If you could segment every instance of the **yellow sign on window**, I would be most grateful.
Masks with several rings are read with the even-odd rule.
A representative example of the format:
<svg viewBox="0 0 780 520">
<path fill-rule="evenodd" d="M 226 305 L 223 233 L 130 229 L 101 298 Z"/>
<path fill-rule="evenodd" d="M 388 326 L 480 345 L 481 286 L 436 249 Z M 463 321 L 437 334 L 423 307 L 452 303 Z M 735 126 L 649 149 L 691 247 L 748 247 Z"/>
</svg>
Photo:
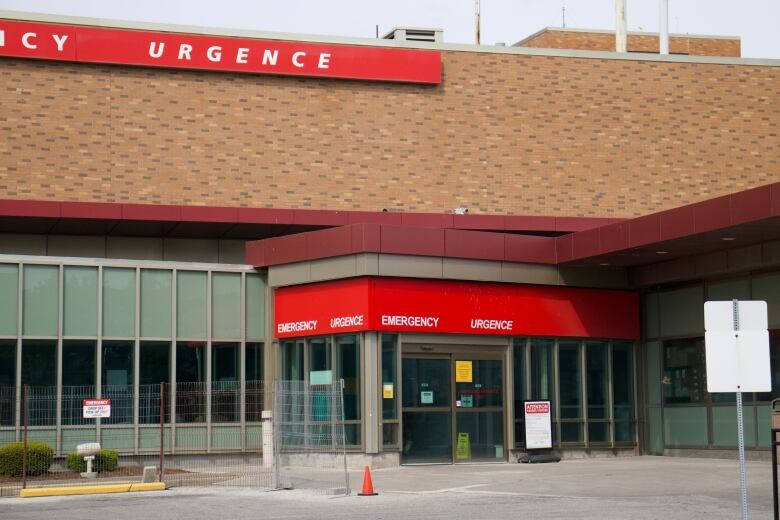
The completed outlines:
<svg viewBox="0 0 780 520">
<path fill-rule="evenodd" d="M 472 361 L 457 361 L 456 359 L 455 365 L 456 379 L 456 383 L 473 383 L 473 378 Z"/>
<path fill-rule="evenodd" d="M 394 393 L 394 387 L 393 383 L 384 383 L 383 386 L 383 398 L 386 399 L 393 399 Z"/>
<path fill-rule="evenodd" d="M 456 459 L 461 460 L 467 460 L 471 459 L 470 440 L 469 433 L 465 432 L 466 433 L 459 432 L 457 436 Z"/>
</svg>

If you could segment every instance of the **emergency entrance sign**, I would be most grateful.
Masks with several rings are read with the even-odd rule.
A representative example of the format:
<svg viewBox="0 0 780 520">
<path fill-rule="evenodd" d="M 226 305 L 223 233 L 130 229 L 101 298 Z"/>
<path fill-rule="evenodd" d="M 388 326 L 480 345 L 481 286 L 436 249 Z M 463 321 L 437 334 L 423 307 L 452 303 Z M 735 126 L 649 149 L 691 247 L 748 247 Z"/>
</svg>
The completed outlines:
<svg viewBox="0 0 780 520">
<path fill-rule="evenodd" d="M 111 399 L 85 399 L 83 402 L 83 418 L 106 418 L 110 417 L 111 407 Z"/>
<path fill-rule="evenodd" d="M 539 449 L 547 449 L 552 448 L 552 434 L 551 411 L 550 401 L 526 401 L 524 406 L 526 444 L 526 450 Z"/>
</svg>

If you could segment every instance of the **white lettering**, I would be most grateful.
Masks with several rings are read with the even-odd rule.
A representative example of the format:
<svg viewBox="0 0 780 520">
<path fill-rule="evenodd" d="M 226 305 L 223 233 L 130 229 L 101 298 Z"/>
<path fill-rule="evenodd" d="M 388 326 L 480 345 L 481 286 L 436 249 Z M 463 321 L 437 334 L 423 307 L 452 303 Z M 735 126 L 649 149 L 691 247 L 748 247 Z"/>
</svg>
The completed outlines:
<svg viewBox="0 0 780 520">
<path fill-rule="evenodd" d="M 432 328 L 438 327 L 439 317 L 407 316 L 402 316 L 382 315 L 381 321 L 382 325 L 393 326 L 421 327 Z"/>
<path fill-rule="evenodd" d="M 221 61 L 222 54 L 221 52 L 222 48 L 219 46 L 210 46 L 207 51 L 207 58 L 210 60 L 208 61 L 217 62 Z"/>
<path fill-rule="evenodd" d="M 504 330 L 509 331 L 513 330 L 513 320 L 477 319 L 471 319 L 470 325 L 472 329 L 495 330 Z"/>
<path fill-rule="evenodd" d="M 192 45 L 186 44 L 182 43 L 184 44 L 181 44 L 179 49 L 178 58 L 180 60 L 184 59 L 189 60 L 191 60 L 191 57 Z"/>
<path fill-rule="evenodd" d="M 277 332 L 280 333 L 301 332 L 308 331 L 316 331 L 317 327 L 317 320 L 308 320 L 306 321 L 291 322 L 281 323 L 277 324 Z"/>
<path fill-rule="evenodd" d="M 238 48 L 236 58 L 236 63 L 247 63 L 247 57 L 249 52 L 249 48 Z"/>
<path fill-rule="evenodd" d="M 353 316 L 339 317 L 331 318 L 330 323 L 331 328 L 339 328 L 361 326 L 364 324 L 364 315 L 357 315 Z"/>
<path fill-rule="evenodd" d="M 57 46 L 59 52 L 62 52 L 64 48 L 64 45 L 68 38 L 68 35 L 61 35 L 53 34 L 52 36 Z"/>
<path fill-rule="evenodd" d="M 149 53 L 150 57 L 154 58 L 158 58 L 162 56 L 164 50 L 165 42 L 156 43 L 158 42 L 151 42 L 150 44 Z M 155 51 L 155 45 L 157 45 L 157 49 Z"/>
<path fill-rule="evenodd" d="M 300 56 L 301 57 L 305 57 L 306 53 L 302 51 L 300 51 L 293 54 L 292 59 L 293 65 L 301 69 L 304 65 L 304 63 L 299 61 Z"/>
<path fill-rule="evenodd" d="M 331 55 L 330 53 L 321 53 L 319 58 L 318 67 L 318 68 L 322 69 L 326 69 L 329 68 L 330 59 Z"/>
<path fill-rule="evenodd" d="M 275 50 L 273 51 L 266 49 L 263 54 L 262 63 L 264 65 L 269 64 L 273 66 L 276 66 L 278 58 L 279 51 Z"/>
<path fill-rule="evenodd" d="M 5 45 L 5 32 L 4 30 L 0 30 L 0 47 L 4 47 Z"/>
<path fill-rule="evenodd" d="M 29 33 L 25 33 L 22 37 L 22 42 L 23 46 L 29 49 L 36 49 L 38 45 L 30 43 L 30 38 L 37 38 L 37 34 L 32 32 L 27 32 Z"/>
</svg>

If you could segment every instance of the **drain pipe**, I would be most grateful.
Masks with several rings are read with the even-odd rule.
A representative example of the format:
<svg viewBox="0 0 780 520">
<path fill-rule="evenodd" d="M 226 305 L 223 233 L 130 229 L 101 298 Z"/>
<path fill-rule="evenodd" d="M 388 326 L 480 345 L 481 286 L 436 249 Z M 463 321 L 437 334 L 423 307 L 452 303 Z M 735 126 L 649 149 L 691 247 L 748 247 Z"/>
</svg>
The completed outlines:
<svg viewBox="0 0 780 520">
<path fill-rule="evenodd" d="M 626 2 L 626 0 L 616 0 L 615 7 L 616 5 L 616 52 L 626 53 L 627 51 Z"/>
</svg>

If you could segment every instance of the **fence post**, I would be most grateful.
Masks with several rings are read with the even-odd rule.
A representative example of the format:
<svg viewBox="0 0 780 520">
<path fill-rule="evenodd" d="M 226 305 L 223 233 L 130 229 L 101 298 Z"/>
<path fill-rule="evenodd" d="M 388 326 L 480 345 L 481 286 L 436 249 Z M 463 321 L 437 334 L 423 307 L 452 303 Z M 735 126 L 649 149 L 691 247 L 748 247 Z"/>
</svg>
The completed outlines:
<svg viewBox="0 0 780 520">
<path fill-rule="evenodd" d="M 773 519 L 778 520 L 780 517 L 780 510 L 778 504 L 778 469 L 777 471 L 778 457 L 777 452 L 778 448 L 777 433 L 780 432 L 780 428 L 771 428 L 772 470 L 773 505 Z"/>
<path fill-rule="evenodd" d="M 27 484 L 28 449 L 28 424 L 29 420 L 28 415 L 29 415 L 28 398 L 28 385 L 24 384 L 22 388 L 23 423 L 23 456 L 22 479 L 22 488 L 25 489 Z"/>
<path fill-rule="evenodd" d="M 159 404 L 160 408 L 160 436 L 159 469 L 159 481 L 162 482 L 164 474 L 164 418 L 164 384 L 162 381 L 160 384 L 160 400 Z"/>
</svg>

